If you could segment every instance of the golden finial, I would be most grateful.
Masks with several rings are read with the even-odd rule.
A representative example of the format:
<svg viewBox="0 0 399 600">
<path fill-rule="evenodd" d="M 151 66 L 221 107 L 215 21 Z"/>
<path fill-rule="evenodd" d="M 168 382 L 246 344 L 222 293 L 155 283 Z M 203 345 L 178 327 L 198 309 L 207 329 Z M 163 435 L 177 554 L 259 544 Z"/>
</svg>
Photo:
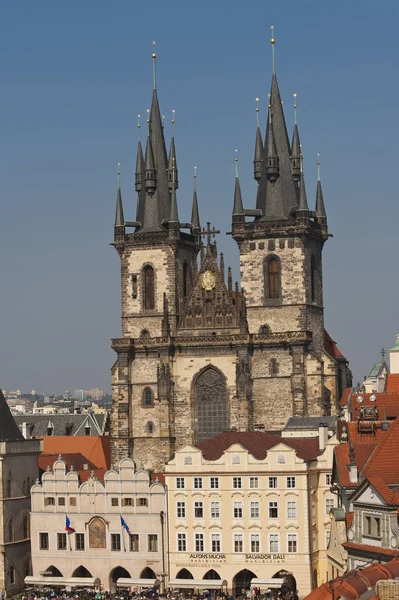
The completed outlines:
<svg viewBox="0 0 399 600">
<path fill-rule="evenodd" d="M 148 134 L 149 136 L 150 128 L 150 109 L 146 109 L 147 117 L 146 121 L 148 125 Z"/>
<path fill-rule="evenodd" d="M 293 94 L 294 100 L 294 105 L 293 103 L 294 113 L 294 124 L 297 124 L 297 111 L 296 113 L 297 105 L 297 94 L 295 93 Z"/>
<path fill-rule="evenodd" d="M 270 27 L 271 31 L 271 40 L 270 40 L 272 47 L 272 73 L 275 74 L 275 52 L 274 48 L 275 44 L 274 31 L 274 26 L 272 26 Z"/>
<path fill-rule="evenodd" d="M 197 172 L 197 168 L 198 167 L 194 166 L 194 191 L 196 191 L 196 184 Z"/>
<path fill-rule="evenodd" d="M 118 162 L 117 165 L 118 171 L 117 169 L 117 174 L 118 190 L 120 187 L 120 162 Z"/>
<path fill-rule="evenodd" d="M 156 54 L 155 50 L 156 42 L 154 41 L 152 42 L 153 48 L 152 58 L 153 60 L 153 88 L 156 89 Z"/>
<path fill-rule="evenodd" d="M 256 113 L 257 127 L 259 127 L 259 99 L 258 97 L 254 100 L 256 100 Z"/>
<path fill-rule="evenodd" d="M 237 179 L 239 175 L 238 166 L 238 149 L 235 149 L 235 167 L 236 177 Z"/>
<path fill-rule="evenodd" d="M 271 95 L 269 92 L 268 97 L 268 120 L 271 125 L 272 115 L 272 110 L 271 99 Z"/>
<path fill-rule="evenodd" d="M 321 179 L 320 174 L 320 155 L 321 154 L 317 153 L 317 163 L 318 177 L 318 181 L 322 180 Z"/>
<path fill-rule="evenodd" d="M 140 135 L 140 131 L 141 125 L 140 121 L 141 115 L 139 114 L 137 115 L 138 121 L 137 126 L 138 132 L 138 136 L 139 142 L 141 138 Z"/>
</svg>

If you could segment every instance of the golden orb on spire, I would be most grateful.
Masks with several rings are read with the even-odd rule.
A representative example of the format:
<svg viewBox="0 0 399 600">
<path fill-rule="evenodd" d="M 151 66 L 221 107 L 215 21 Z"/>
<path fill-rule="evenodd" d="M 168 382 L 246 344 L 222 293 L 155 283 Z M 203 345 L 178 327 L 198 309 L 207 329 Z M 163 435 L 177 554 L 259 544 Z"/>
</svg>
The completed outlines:
<svg viewBox="0 0 399 600">
<path fill-rule="evenodd" d="M 156 55 L 155 50 L 154 52 L 153 50 L 152 57 L 154 60 L 156 57 Z M 154 48 L 154 51 L 155 49 L 156 41 L 153 41 L 152 44 Z"/>
<path fill-rule="evenodd" d="M 270 27 L 271 31 L 271 39 L 270 41 L 272 45 L 275 44 L 274 31 L 274 26 L 272 26 Z"/>
</svg>

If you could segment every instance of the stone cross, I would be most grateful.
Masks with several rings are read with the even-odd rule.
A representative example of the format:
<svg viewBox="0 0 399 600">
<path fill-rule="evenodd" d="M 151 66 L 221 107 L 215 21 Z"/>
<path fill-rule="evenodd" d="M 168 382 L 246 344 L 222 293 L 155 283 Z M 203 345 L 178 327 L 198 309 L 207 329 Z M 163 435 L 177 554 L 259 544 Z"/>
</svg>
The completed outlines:
<svg viewBox="0 0 399 600">
<path fill-rule="evenodd" d="M 220 234 L 220 231 L 215 229 L 215 227 L 214 226 L 211 230 L 211 223 L 207 221 L 207 228 L 203 227 L 202 229 L 201 236 L 205 239 L 206 236 L 207 240 L 207 245 L 210 245 L 212 236 L 214 240 L 216 236 L 216 234 Z"/>
</svg>

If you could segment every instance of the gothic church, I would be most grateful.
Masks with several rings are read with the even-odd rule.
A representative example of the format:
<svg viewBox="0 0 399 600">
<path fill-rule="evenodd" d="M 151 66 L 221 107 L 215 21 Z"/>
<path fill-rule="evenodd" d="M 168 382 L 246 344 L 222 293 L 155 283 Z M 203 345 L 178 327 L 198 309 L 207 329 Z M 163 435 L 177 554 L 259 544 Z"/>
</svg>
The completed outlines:
<svg viewBox="0 0 399 600">
<path fill-rule="evenodd" d="M 309 208 L 304 180 L 298 128 L 295 123 L 290 144 L 277 79 L 273 72 L 265 137 L 257 126 L 255 139 L 254 178 L 258 182 L 256 208 L 244 208 L 237 170 L 233 203 L 231 234 L 239 246 L 241 286 L 233 285 L 230 267 L 226 277 L 223 255 L 218 256 L 214 227 L 201 227 L 197 194 L 194 186 L 191 223 L 180 223 L 177 202 L 178 172 L 174 137 L 167 152 L 155 81 L 144 155 L 140 140 L 138 144 L 135 181 L 137 208 L 135 221 L 125 221 L 120 185 L 118 189 L 113 242 L 121 261 L 122 336 L 111 341 L 117 357 L 112 371 L 113 403 L 111 422 L 111 442 L 113 463 L 128 455 L 147 469 L 161 471 L 178 447 L 201 442 L 225 430 L 279 430 L 290 416 L 319 416 L 335 414 L 342 390 L 352 383 L 348 363 L 324 329 L 322 269 L 322 249 L 328 238 L 327 220 L 321 184 L 318 180 L 315 208 Z"/>
</svg>

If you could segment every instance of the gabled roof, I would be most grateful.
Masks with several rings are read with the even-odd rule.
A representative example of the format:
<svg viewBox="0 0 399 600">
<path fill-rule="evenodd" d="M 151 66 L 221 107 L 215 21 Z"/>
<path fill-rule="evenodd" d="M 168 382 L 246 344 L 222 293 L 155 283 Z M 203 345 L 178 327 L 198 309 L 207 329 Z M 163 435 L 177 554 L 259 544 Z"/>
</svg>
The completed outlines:
<svg viewBox="0 0 399 600">
<path fill-rule="evenodd" d="M 109 469 L 111 465 L 110 454 L 110 436 L 52 436 L 43 438 L 43 453 L 49 455 L 54 455 L 71 456 L 75 454 L 84 456 L 87 462 L 91 463 L 99 469 Z"/>
<path fill-rule="evenodd" d="M 354 483 L 350 482 L 349 473 L 350 458 L 349 457 L 349 443 L 342 443 L 335 448 L 334 457 L 334 473 L 338 483 L 343 487 L 351 487 L 355 488 L 358 486 L 358 482 Z M 359 473 L 371 454 L 377 446 L 377 442 L 373 443 L 353 443 L 353 447 L 355 455 L 355 460 Z"/>
<path fill-rule="evenodd" d="M 240 432 L 232 431 L 222 433 L 198 445 L 198 448 L 203 452 L 203 457 L 207 460 L 216 460 L 221 457 L 226 450 L 234 444 L 241 444 L 255 458 L 259 460 L 265 460 L 268 450 L 281 443 L 295 450 L 299 458 L 308 461 L 317 458 L 323 451 L 319 449 L 319 441 L 318 437 L 306 438 L 282 438 L 280 433 L 246 432 Z"/>
<path fill-rule="evenodd" d="M 336 343 L 331 337 L 325 329 L 324 332 L 324 347 L 326 352 L 331 356 L 335 358 L 344 358 L 344 356 L 339 349 Z"/>
<path fill-rule="evenodd" d="M 12 414 L 2 392 L 0 388 L 0 442 L 9 441 L 19 441 L 24 439 L 14 419 Z"/>
<path fill-rule="evenodd" d="M 108 414 L 87 413 L 89 414 L 56 414 L 26 415 L 16 415 L 14 419 L 20 431 L 23 423 L 26 423 L 31 437 L 46 437 L 49 421 L 54 425 L 53 436 L 63 436 L 67 435 L 76 436 L 86 436 L 85 425 L 87 421 L 91 429 L 90 435 L 98 435 L 103 434 L 107 426 L 108 418 Z"/>
<path fill-rule="evenodd" d="M 397 450 L 399 446 L 399 419 L 395 419 L 391 424 L 386 434 L 378 445 L 374 453 L 372 454 L 362 470 L 362 475 L 368 478 L 372 475 L 380 476 L 384 480 L 386 484 L 399 484 L 399 456 Z"/>
<path fill-rule="evenodd" d="M 339 403 L 341 407 L 343 407 L 347 406 L 353 389 L 352 387 L 346 387 L 343 392 Z"/>
</svg>

